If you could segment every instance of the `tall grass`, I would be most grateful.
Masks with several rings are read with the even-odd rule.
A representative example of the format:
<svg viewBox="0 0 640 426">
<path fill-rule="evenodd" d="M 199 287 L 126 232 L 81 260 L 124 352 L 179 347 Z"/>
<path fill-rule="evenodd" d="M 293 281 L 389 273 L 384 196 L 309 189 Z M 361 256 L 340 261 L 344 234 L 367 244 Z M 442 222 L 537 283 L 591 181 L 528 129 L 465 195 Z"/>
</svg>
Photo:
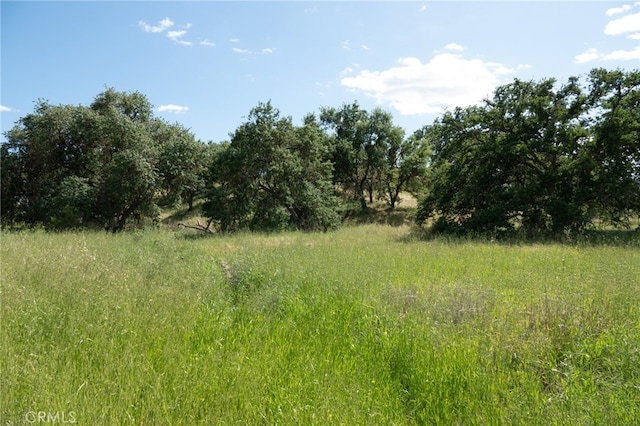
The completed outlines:
<svg viewBox="0 0 640 426">
<path fill-rule="evenodd" d="M 427 242 L 411 237 L 407 228 L 366 225 L 323 234 L 240 235 L 193 239 L 189 233 L 156 231 L 127 234 L 26 232 L 2 234 L 0 408 L 1 424 L 30 424 L 35 413 L 64 414 L 79 424 L 365 424 L 634 424 L 640 416 L 640 256 L 639 244 L 522 244 L 436 239 Z"/>
</svg>

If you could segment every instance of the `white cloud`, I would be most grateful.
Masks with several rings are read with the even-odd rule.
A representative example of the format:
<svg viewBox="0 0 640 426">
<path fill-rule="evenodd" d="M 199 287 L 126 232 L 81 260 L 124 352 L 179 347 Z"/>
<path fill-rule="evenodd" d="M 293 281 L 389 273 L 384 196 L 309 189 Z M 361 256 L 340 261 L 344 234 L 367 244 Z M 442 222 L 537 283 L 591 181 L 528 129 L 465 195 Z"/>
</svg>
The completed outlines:
<svg viewBox="0 0 640 426">
<path fill-rule="evenodd" d="M 144 21 L 139 21 L 139 25 L 145 32 L 149 32 L 156 33 L 162 32 L 174 25 L 173 21 L 167 17 L 160 21 L 157 26 L 153 26 L 149 25 Z"/>
<path fill-rule="evenodd" d="M 362 50 L 368 51 L 371 49 L 366 45 L 364 44 L 361 46 Z"/>
<path fill-rule="evenodd" d="M 450 43 L 445 46 L 446 51 L 447 50 L 456 51 L 463 51 L 464 49 L 464 47 L 456 43 Z"/>
<path fill-rule="evenodd" d="M 592 48 L 581 54 L 575 57 L 575 62 L 579 64 L 599 60 L 599 61 L 632 60 L 636 59 L 640 61 L 640 46 L 636 46 L 633 50 L 617 50 L 607 53 L 601 53 Z"/>
<path fill-rule="evenodd" d="M 272 48 L 264 48 L 263 50 L 262 48 L 262 53 L 265 54 L 270 54 L 274 52 L 276 50 Z"/>
<path fill-rule="evenodd" d="M 345 76 L 352 73 L 354 70 L 355 69 L 351 67 L 347 67 L 343 69 L 340 74 L 341 76 Z"/>
<path fill-rule="evenodd" d="M 202 40 L 199 44 L 204 46 L 208 46 L 212 47 L 215 46 L 215 43 L 210 41 L 206 39 L 204 40 Z"/>
<path fill-rule="evenodd" d="M 240 41 L 240 39 L 238 38 L 233 38 L 229 40 L 232 43 L 239 43 Z"/>
<path fill-rule="evenodd" d="M 238 48 L 236 47 L 232 47 L 232 51 L 236 53 L 243 54 L 250 54 L 251 52 L 250 50 Z"/>
<path fill-rule="evenodd" d="M 640 0 L 632 5 L 627 4 L 622 6 L 608 9 L 605 13 L 607 16 L 611 16 L 625 13 L 627 14 L 619 18 L 609 21 L 604 28 L 604 34 L 610 36 L 620 36 L 624 35 L 628 40 L 640 40 L 640 13 L 628 13 L 632 9 L 640 6 Z M 640 46 L 637 46 L 630 50 L 617 50 L 606 53 L 599 52 L 596 48 L 590 48 L 580 54 L 576 55 L 574 59 L 575 63 L 581 64 L 593 61 L 619 61 L 640 59 Z"/>
<path fill-rule="evenodd" d="M 619 50 L 613 51 L 602 56 L 602 60 L 640 60 L 640 46 L 636 46 L 636 48 L 632 50 Z"/>
<path fill-rule="evenodd" d="M 634 6 L 628 4 L 620 7 L 611 8 L 606 11 L 606 15 L 608 16 L 612 16 L 621 13 L 623 13 L 629 10 Z"/>
<path fill-rule="evenodd" d="M 576 63 L 580 64 L 589 62 L 597 59 L 600 58 L 600 54 L 598 53 L 597 49 L 593 48 L 590 48 L 585 52 L 578 55 L 574 58 L 575 62 Z"/>
<path fill-rule="evenodd" d="M 487 62 L 477 59 L 467 59 L 452 53 L 438 53 L 427 63 L 422 63 L 418 58 L 412 57 L 399 59 L 399 65 L 382 71 L 362 71 L 353 77 L 344 77 L 341 81 L 342 85 L 352 90 L 362 90 L 366 95 L 375 98 L 378 103 L 389 104 L 401 114 L 408 115 L 431 113 L 440 113 L 446 108 L 473 105 L 488 97 L 501 83 L 500 76 L 515 72 L 501 63 Z"/>
<path fill-rule="evenodd" d="M 175 31 L 169 31 L 166 36 L 175 42 L 184 45 L 188 45 L 188 46 L 192 45 L 192 43 L 181 39 L 181 37 L 185 35 L 188 32 L 185 30 L 179 30 Z"/>
<path fill-rule="evenodd" d="M 344 40 L 346 41 L 342 41 L 341 44 L 342 48 L 346 50 L 351 50 L 350 41 L 348 40 Z"/>
<path fill-rule="evenodd" d="M 157 26 L 153 26 L 148 24 L 144 21 L 139 21 L 139 27 L 143 29 L 146 32 L 157 33 L 161 33 L 171 28 L 175 25 L 171 19 L 167 17 L 160 21 Z M 181 38 L 187 33 L 187 29 L 192 27 L 192 23 L 188 23 L 182 26 L 183 29 L 177 30 L 167 31 L 166 33 L 167 37 L 176 43 L 191 46 L 193 42 L 186 41 Z"/>
<path fill-rule="evenodd" d="M 618 19 L 609 22 L 606 26 L 604 32 L 607 35 L 620 35 L 628 33 L 636 33 L 640 32 L 640 13 L 636 13 L 632 14 L 629 14 Z"/>
<path fill-rule="evenodd" d="M 12 112 L 13 110 L 12 108 L 2 105 L 0 105 L 0 112 Z"/>
<path fill-rule="evenodd" d="M 158 112 L 168 112 L 172 113 L 181 114 L 187 112 L 189 108 L 186 106 L 181 106 L 172 104 L 168 104 L 166 105 L 162 105 L 157 108 Z"/>
<path fill-rule="evenodd" d="M 423 3 L 420 8 L 419 11 L 422 12 L 426 11 L 427 9 L 427 8 L 426 4 Z"/>
</svg>

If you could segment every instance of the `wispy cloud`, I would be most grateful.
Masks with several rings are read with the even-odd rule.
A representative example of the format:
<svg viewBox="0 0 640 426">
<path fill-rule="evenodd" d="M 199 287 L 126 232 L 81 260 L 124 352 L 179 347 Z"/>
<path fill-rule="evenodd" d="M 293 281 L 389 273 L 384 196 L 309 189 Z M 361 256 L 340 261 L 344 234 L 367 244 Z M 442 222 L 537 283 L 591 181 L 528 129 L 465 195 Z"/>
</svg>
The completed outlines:
<svg viewBox="0 0 640 426">
<path fill-rule="evenodd" d="M 208 46 L 212 47 L 215 46 L 215 43 L 210 41 L 206 39 L 201 41 L 200 42 L 199 44 L 204 46 Z"/>
<path fill-rule="evenodd" d="M 605 13 L 607 16 L 624 15 L 618 18 L 610 20 L 606 25 L 604 29 L 604 34 L 608 36 L 623 36 L 629 40 L 640 40 L 640 12 L 628 13 L 640 7 L 640 1 L 633 4 L 628 4 L 618 7 L 608 9 Z M 629 50 L 621 49 L 609 52 L 601 52 L 595 48 L 589 48 L 584 52 L 579 54 L 574 57 L 574 63 L 581 64 L 594 61 L 633 60 L 640 59 L 640 46 L 635 46 Z"/>
<path fill-rule="evenodd" d="M 173 21 L 167 17 L 161 20 L 158 25 L 154 26 L 147 24 L 144 20 L 139 21 L 139 25 L 145 32 L 158 33 L 162 32 L 170 28 L 174 25 Z"/>
<path fill-rule="evenodd" d="M 316 81 L 315 86 L 319 89 L 317 93 L 319 95 L 324 97 L 326 95 L 326 91 L 331 90 L 334 84 L 335 83 L 331 81 L 327 81 L 325 82 L 317 82 Z"/>
<path fill-rule="evenodd" d="M 241 55 L 254 55 L 261 54 L 265 55 L 272 54 L 276 51 L 276 49 L 271 47 L 263 48 L 259 50 L 254 50 L 237 47 L 233 46 L 231 49 L 234 53 Z"/>
<path fill-rule="evenodd" d="M 191 46 L 193 42 L 182 40 L 182 37 L 188 32 L 185 30 L 178 30 L 174 31 L 169 31 L 166 36 L 176 43 L 184 45 Z"/>
<path fill-rule="evenodd" d="M 0 105 L 0 112 L 10 112 L 15 111 L 11 108 L 3 105 Z"/>
<path fill-rule="evenodd" d="M 599 54 L 597 49 L 593 48 L 589 48 L 584 52 L 574 57 L 575 63 L 576 63 L 580 64 L 590 62 L 594 60 L 597 60 L 601 55 Z"/>
<path fill-rule="evenodd" d="M 608 16 L 612 16 L 618 14 L 623 13 L 631 9 L 633 6 L 629 4 L 628 4 L 621 6 L 608 9 L 605 13 Z"/>
<path fill-rule="evenodd" d="M 340 73 L 341 76 L 345 76 L 350 74 L 354 72 L 354 68 L 349 66 L 349 67 L 344 68 Z"/>
<path fill-rule="evenodd" d="M 190 46 L 194 43 L 184 40 L 183 37 L 187 34 L 187 30 L 191 28 L 193 24 L 189 23 L 177 27 L 180 29 L 168 30 L 176 25 L 169 17 L 162 19 L 157 25 L 150 25 L 145 21 L 139 21 L 139 26 L 143 31 L 151 33 L 164 33 L 166 30 L 166 36 L 174 42 L 178 44 Z"/>
<path fill-rule="evenodd" d="M 628 50 L 618 50 L 607 53 L 602 56 L 602 60 L 640 60 L 640 46 L 636 46 L 634 49 Z"/>
<path fill-rule="evenodd" d="M 354 49 L 350 40 L 345 40 L 340 43 L 342 49 L 349 51 L 353 50 Z M 369 46 L 365 44 L 361 44 L 360 47 L 361 50 L 368 51 L 372 49 Z M 356 50 L 358 48 L 356 47 L 355 47 Z"/>
<path fill-rule="evenodd" d="M 241 54 L 249 54 L 253 53 L 249 50 L 247 49 L 238 48 L 236 47 L 232 47 L 231 50 L 236 53 Z"/>
<path fill-rule="evenodd" d="M 424 63 L 416 57 L 400 58 L 397 66 L 379 71 L 363 70 L 355 76 L 342 78 L 341 84 L 351 90 L 360 90 L 380 103 L 389 105 L 403 115 L 441 113 L 444 109 L 457 106 L 466 106 L 476 104 L 491 94 L 502 82 L 501 77 L 513 73 L 517 70 L 497 62 L 487 62 L 477 59 L 468 59 L 453 53 L 436 53 L 428 62 Z"/>
<path fill-rule="evenodd" d="M 159 112 L 166 112 L 180 114 L 185 113 L 187 112 L 189 108 L 187 106 L 183 106 L 171 104 L 166 104 L 168 105 L 162 105 L 157 108 L 158 113 Z"/>
<path fill-rule="evenodd" d="M 464 47 L 456 43 L 450 43 L 445 46 L 446 51 L 447 50 L 454 51 L 463 51 L 464 49 Z"/>
<path fill-rule="evenodd" d="M 240 39 L 238 38 L 233 38 L 229 40 L 232 43 L 239 43 L 240 41 Z"/>
</svg>

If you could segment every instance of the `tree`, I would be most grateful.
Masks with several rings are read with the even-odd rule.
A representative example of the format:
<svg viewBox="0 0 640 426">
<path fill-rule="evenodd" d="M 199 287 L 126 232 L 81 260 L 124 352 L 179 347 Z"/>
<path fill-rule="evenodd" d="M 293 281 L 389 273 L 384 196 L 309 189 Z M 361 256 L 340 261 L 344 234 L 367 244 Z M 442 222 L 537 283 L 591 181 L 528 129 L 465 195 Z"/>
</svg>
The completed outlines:
<svg viewBox="0 0 640 426">
<path fill-rule="evenodd" d="M 387 148 L 385 159 L 386 161 L 383 178 L 381 180 L 381 190 L 392 210 L 400 201 L 400 193 L 404 190 L 408 190 L 415 195 L 422 191 L 423 187 L 422 179 L 426 176 L 429 152 L 426 136 L 427 132 L 426 128 L 418 130 L 408 138 L 404 139 L 400 137 L 391 138 Z"/>
<path fill-rule="evenodd" d="M 344 104 L 341 109 L 329 108 L 322 108 L 320 118 L 325 128 L 333 132 L 331 139 L 331 149 L 329 153 L 329 157 L 334 169 L 333 178 L 335 184 L 340 186 L 344 193 L 349 194 L 350 198 L 360 201 L 362 208 L 366 208 L 366 201 L 364 197 L 365 184 L 370 177 L 370 170 L 365 149 L 365 132 L 368 115 L 366 111 L 360 108 L 356 101 L 351 104 Z"/>
<path fill-rule="evenodd" d="M 330 108 L 322 108 L 320 117 L 324 127 L 332 133 L 330 158 L 334 168 L 334 183 L 338 185 L 353 199 L 359 201 L 362 208 L 367 209 L 365 194 L 372 203 L 374 193 L 386 193 L 387 180 L 393 178 L 393 168 L 399 167 L 398 156 L 404 133 L 403 129 L 394 125 L 391 114 L 377 108 L 371 114 L 360 108 L 356 101 L 351 104 L 344 104 L 340 109 Z M 398 200 L 396 196 L 393 205 Z"/>
<path fill-rule="evenodd" d="M 393 178 L 403 159 L 399 156 L 403 153 L 399 150 L 403 144 L 404 131 L 401 127 L 393 125 L 393 119 L 391 114 L 380 109 L 376 108 L 367 118 L 364 147 L 368 172 L 368 177 L 366 181 L 366 190 L 368 194 L 369 203 L 373 202 L 374 191 L 383 196 L 392 195 L 388 201 L 393 209 L 398 199 L 402 185 L 398 186 L 399 181 Z M 396 186 L 399 194 L 391 194 L 388 190 L 390 186 Z"/>
<path fill-rule="evenodd" d="M 9 168 L 3 171 L 3 220 L 8 221 L 23 221 L 27 223 L 58 224 L 63 227 L 67 219 L 56 218 L 56 214 L 60 213 L 67 215 L 74 208 L 70 208 L 63 213 L 64 207 L 60 205 L 61 197 L 54 198 L 61 192 L 67 192 L 66 201 L 73 204 L 68 191 L 62 191 L 61 185 L 67 189 L 70 182 L 67 178 L 74 176 L 87 178 L 92 177 L 96 133 L 95 131 L 97 116 L 87 107 L 53 106 L 44 101 L 40 100 L 36 103 L 35 112 L 22 118 L 17 126 L 4 134 L 9 139 L 3 147 L 3 170 L 6 161 Z"/>
<path fill-rule="evenodd" d="M 162 179 L 162 186 L 165 191 L 170 204 L 176 205 L 186 201 L 189 211 L 193 211 L 194 198 L 204 189 L 205 182 L 206 156 L 206 148 L 204 144 L 196 140 L 193 134 L 183 127 L 177 124 L 173 125 L 167 125 L 161 122 L 156 124 L 155 138 L 163 141 L 160 145 L 160 151 L 158 165 L 158 172 Z"/>
<path fill-rule="evenodd" d="M 22 129 L 15 128 L 6 133 L 8 141 L 0 146 L 0 205 L 2 209 L 1 219 L 3 225 L 7 225 L 13 222 L 24 222 L 25 205 L 27 201 L 24 176 L 24 163 L 22 159 L 24 155 L 24 147 L 20 144 L 16 142 L 22 138 Z"/>
<path fill-rule="evenodd" d="M 456 110 L 452 113 L 446 113 L 430 130 L 433 150 L 428 190 L 421 202 L 417 218 L 421 222 L 431 217 L 438 217 L 439 226 L 477 231 L 494 231 L 514 228 L 516 224 L 535 232 L 582 228 L 587 222 L 588 193 L 582 187 L 578 170 L 582 163 L 582 147 L 588 135 L 583 118 L 585 111 L 586 99 L 576 79 L 572 78 L 559 89 L 554 89 L 555 79 L 547 79 L 537 82 L 525 82 L 517 80 L 496 90 L 493 97 L 482 106 Z"/>
<path fill-rule="evenodd" d="M 96 211 L 107 229 L 116 232 L 123 229 L 128 219 L 132 217 L 157 217 L 158 210 L 154 200 L 156 188 L 157 175 L 151 162 L 139 152 L 132 150 L 124 150 L 114 154 L 112 159 L 105 167 L 102 173 L 96 204 Z"/>
<path fill-rule="evenodd" d="M 164 143 L 174 143 L 172 138 L 159 138 L 152 130 L 158 121 L 153 119 L 151 105 L 145 97 L 137 92 L 125 93 L 109 89 L 97 96 L 90 106 L 51 105 L 45 101 L 37 101 L 34 112 L 20 119 L 14 128 L 5 133 L 7 141 L 2 147 L 2 196 L 3 220 L 4 224 L 22 221 L 29 225 L 39 223 L 51 228 L 71 228 L 87 226 L 101 226 L 114 232 L 123 229 L 130 218 L 156 217 L 157 213 L 156 199 L 160 186 L 160 177 L 157 173 L 158 159 Z"/>
<path fill-rule="evenodd" d="M 126 118 L 135 123 L 149 123 L 153 117 L 152 106 L 147 97 L 139 92 L 120 92 L 108 87 L 105 91 L 96 96 L 90 107 L 95 111 L 102 115 L 114 114 Z"/>
<path fill-rule="evenodd" d="M 302 127 L 294 127 L 290 118 L 281 118 L 279 111 L 269 103 L 260 103 L 249 115 L 248 120 L 236 130 L 228 147 L 219 151 L 213 163 L 211 179 L 215 184 L 210 190 L 204 208 L 206 214 L 217 222 L 221 231 L 230 231 L 242 228 L 272 231 L 293 228 L 307 230 L 326 229 L 338 226 L 340 218 L 338 211 L 339 203 L 333 192 L 331 181 L 331 164 L 323 159 L 326 154 L 326 138 L 314 117 L 307 116 Z"/>
<path fill-rule="evenodd" d="M 588 169 L 593 180 L 594 198 L 593 209 L 605 220 L 611 223 L 628 226 L 631 215 L 640 213 L 640 71 L 623 72 L 619 70 L 609 71 L 602 69 L 593 69 L 589 76 L 591 116 L 593 120 L 591 136 L 586 144 L 585 169 Z"/>
</svg>

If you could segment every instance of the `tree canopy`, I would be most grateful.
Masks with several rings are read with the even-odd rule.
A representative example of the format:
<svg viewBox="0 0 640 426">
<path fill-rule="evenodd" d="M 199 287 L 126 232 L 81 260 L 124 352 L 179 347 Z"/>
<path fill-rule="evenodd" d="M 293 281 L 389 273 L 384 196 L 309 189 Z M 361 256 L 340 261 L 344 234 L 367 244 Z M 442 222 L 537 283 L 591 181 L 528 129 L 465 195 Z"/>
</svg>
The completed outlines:
<svg viewBox="0 0 640 426">
<path fill-rule="evenodd" d="M 171 189 L 176 185 L 183 191 L 196 185 L 189 181 L 179 180 L 159 163 L 160 159 L 166 159 L 172 146 L 180 143 L 193 142 L 193 136 L 178 125 L 170 125 L 153 117 L 151 105 L 145 96 L 137 92 L 127 93 L 109 89 L 98 95 L 90 106 L 52 105 L 40 99 L 36 104 L 35 111 L 20 119 L 14 128 L 6 132 L 7 142 L 2 145 L 1 153 L 2 169 L 2 223 L 41 224 L 49 228 L 70 228 L 97 226 L 116 232 L 123 229 L 130 219 L 156 218 L 158 195 L 163 188 Z M 188 174 L 188 168 L 183 163 L 180 175 Z"/>
<path fill-rule="evenodd" d="M 392 209 L 399 200 L 399 193 L 412 178 L 417 177 L 422 169 L 410 166 L 411 160 L 405 163 L 405 159 L 411 156 L 415 158 L 417 151 L 416 139 L 404 140 L 404 131 L 401 127 L 394 125 L 391 114 L 377 108 L 370 113 L 360 108 L 358 103 L 344 104 L 340 109 L 332 108 L 322 108 L 320 117 L 325 129 L 329 131 L 331 144 L 330 159 L 335 168 L 333 178 L 334 183 L 353 199 L 359 201 L 362 208 L 366 208 L 366 194 L 371 203 L 375 193 L 387 198 Z"/>
<path fill-rule="evenodd" d="M 326 138 L 314 116 L 306 116 L 303 127 L 295 127 L 290 118 L 280 117 L 280 112 L 269 103 L 257 105 L 251 112 L 247 121 L 236 130 L 227 148 L 219 152 L 212 164 L 212 182 L 204 212 L 218 223 L 219 229 L 226 231 L 244 228 L 255 230 L 280 230 L 290 228 L 306 230 L 329 229 L 337 226 L 340 222 L 339 201 L 335 195 L 331 181 L 332 165 L 325 159 L 328 146 Z"/>
<path fill-rule="evenodd" d="M 97 95 L 89 106 L 57 105 L 38 99 L 33 112 L 24 116 L 5 134 L 6 140 L 0 147 L 0 190 L 3 226 L 42 225 L 49 229 L 97 227 L 116 232 L 131 224 L 157 220 L 161 207 L 175 208 L 184 204 L 193 211 L 196 199 L 203 199 L 202 212 L 219 231 L 250 230 L 325 230 L 337 227 L 350 209 L 367 210 L 375 198 L 393 210 L 408 192 L 418 199 L 417 224 L 433 223 L 435 230 L 498 232 L 518 229 L 533 233 L 555 233 L 583 229 L 598 219 L 617 226 L 628 226 L 640 210 L 640 71 L 594 69 L 585 77 L 572 77 L 561 83 L 552 78 L 530 81 L 516 80 L 501 86 L 480 104 L 448 111 L 408 136 L 394 122 L 391 114 L 378 108 L 368 112 L 356 102 L 320 109 L 318 115 L 308 114 L 298 126 L 270 103 L 259 103 L 232 134 L 230 142 L 205 144 L 180 123 L 170 124 L 154 116 L 151 102 L 139 92 L 119 92 L 110 88 Z"/>
<path fill-rule="evenodd" d="M 425 192 L 417 216 L 419 223 L 434 218 L 439 229 L 454 229 L 484 232 L 514 229 L 520 227 L 533 232 L 557 232 L 583 228 L 596 217 L 620 223 L 639 211 L 638 147 L 638 72 L 626 73 L 595 70 L 590 74 L 588 89 L 582 86 L 575 76 L 557 88 L 555 79 L 527 82 L 518 80 L 498 88 L 492 97 L 479 106 L 458 109 L 445 114 L 430 127 L 428 133 L 433 152 Z"/>
</svg>

